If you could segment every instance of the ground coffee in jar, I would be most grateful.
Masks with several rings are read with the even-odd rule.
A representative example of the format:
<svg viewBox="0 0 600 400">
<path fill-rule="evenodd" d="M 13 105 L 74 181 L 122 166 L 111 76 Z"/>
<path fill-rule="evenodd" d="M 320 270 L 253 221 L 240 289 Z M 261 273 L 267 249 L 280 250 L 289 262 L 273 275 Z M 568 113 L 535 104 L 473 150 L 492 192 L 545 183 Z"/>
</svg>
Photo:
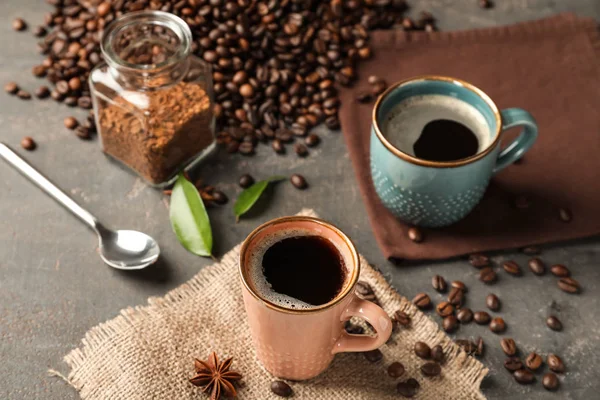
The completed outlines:
<svg viewBox="0 0 600 400">
<path fill-rule="evenodd" d="M 215 145 L 211 72 L 209 66 L 199 59 L 190 55 L 191 33 L 186 23 L 175 15 L 157 11 L 145 11 L 127 14 L 111 24 L 102 38 L 102 51 L 107 64 L 99 66 L 91 72 L 90 83 L 98 130 L 104 151 L 135 171 L 152 185 L 167 186 L 183 168 L 191 167 L 204 158 Z"/>
</svg>

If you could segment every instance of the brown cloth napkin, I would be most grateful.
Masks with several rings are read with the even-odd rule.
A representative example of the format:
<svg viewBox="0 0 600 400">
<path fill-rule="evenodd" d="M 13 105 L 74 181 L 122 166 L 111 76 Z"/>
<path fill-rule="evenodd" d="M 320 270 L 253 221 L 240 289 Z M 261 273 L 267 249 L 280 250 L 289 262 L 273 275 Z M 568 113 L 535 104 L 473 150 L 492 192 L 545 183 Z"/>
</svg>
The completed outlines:
<svg viewBox="0 0 600 400">
<path fill-rule="evenodd" d="M 342 128 L 375 236 L 386 257 L 404 259 L 438 259 L 480 251 L 519 247 L 588 236 L 600 233 L 600 72 L 599 63 L 600 41 L 595 21 L 567 13 L 546 19 L 500 27 L 458 32 L 408 33 L 401 31 L 375 31 L 372 42 L 375 58 L 359 67 L 360 76 L 378 75 L 390 83 L 414 76 L 428 74 L 446 75 L 467 80 L 486 91 L 500 108 L 519 107 L 531 112 L 539 124 L 539 138 L 520 164 L 510 166 L 494 177 L 483 200 L 465 219 L 450 227 L 424 230 L 425 240 L 419 245 L 407 239 L 407 225 L 399 221 L 382 205 L 373 188 L 369 166 L 369 144 L 372 104 L 359 104 L 355 99 L 357 91 L 369 89 L 365 78 L 356 88 L 343 90 L 341 114 Z M 515 198 L 524 194 L 532 203 L 525 210 L 515 207 Z M 559 216 L 559 208 L 571 209 L 573 220 L 564 223 Z"/>
<path fill-rule="evenodd" d="M 282 399 L 270 391 L 270 384 L 275 378 L 262 368 L 255 355 L 243 305 L 238 268 L 240 244 L 225 255 L 220 262 L 203 269 L 192 279 L 160 298 L 150 298 L 147 305 L 124 309 L 116 318 L 96 326 L 86 333 L 82 345 L 64 357 L 71 369 L 66 380 L 77 389 L 84 400 L 184 400 L 201 400 L 209 398 L 187 381 L 194 375 L 193 357 L 206 359 L 211 351 L 216 351 L 220 358 L 234 357 L 232 370 L 242 373 L 237 399 L 270 400 Z M 389 341 L 380 348 L 384 359 L 370 364 L 361 353 L 344 353 L 336 356 L 333 363 L 324 373 L 308 381 L 289 382 L 294 392 L 294 399 L 319 400 L 391 400 L 399 398 L 395 388 L 399 381 L 413 377 L 419 381 L 420 389 L 414 399 L 445 400 L 486 400 L 479 387 L 488 370 L 478 360 L 468 355 L 441 330 L 436 322 L 420 311 L 407 299 L 399 295 L 374 268 L 361 256 L 361 268 L 360 279 L 370 283 L 381 306 L 390 314 L 400 309 L 412 317 L 410 326 L 396 329 Z M 439 344 L 443 347 L 445 355 L 441 376 L 430 378 L 424 377 L 419 369 L 423 362 L 414 353 L 414 345 L 418 340 L 433 346 Z M 386 368 L 394 361 L 402 362 L 407 371 L 397 380 L 387 377 Z M 300 214 L 316 216 L 312 210 L 303 210 Z"/>
</svg>

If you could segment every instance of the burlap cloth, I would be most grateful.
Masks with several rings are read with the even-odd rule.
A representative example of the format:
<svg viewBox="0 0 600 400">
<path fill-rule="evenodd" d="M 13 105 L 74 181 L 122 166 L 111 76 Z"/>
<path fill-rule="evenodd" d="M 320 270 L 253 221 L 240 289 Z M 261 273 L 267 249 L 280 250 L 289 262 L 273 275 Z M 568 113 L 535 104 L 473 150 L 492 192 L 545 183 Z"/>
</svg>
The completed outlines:
<svg viewBox="0 0 600 400">
<path fill-rule="evenodd" d="M 79 391 L 82 399 L 123 400 L 146 399 L 201 399 L 206 397 L 200 390 L 189 383 L 188 378 L 193 376 L 193 361 L 195 357 L 205 359 L 211 351 L 216 351 L 220 357 L 235 357 L 232 368 L 243 375 L 238 395 L 239 399 L 278 399 L 270 390 L 270 383 L 275 379 L 261 367 L 253 350 L 249 328 L 246 320 L 238 273 L 238 260 L 240 244 L 226 254 L 220 262 L 203 269 L 189 281 L 159 298 L 150 298 L 147 305 L 123 309 L 116 318 L 92 328 L 85 336 L 80 347 L 70 352 L 64 359 L 71 369 L 68 375 L 68 382 Z M 389 342 L 381 348 L 385 358 L 376 363 L 369 363 L 361 353 L 338 354 L 328 370 L 312 380 L 301 382 L 290 382 L 297 399 L 347 400 L 352 399 L 398 399 L 395 386 L 398 381 L 387 376 L 386 368 L 393 361 L 401 361 L 408 370 L 401 379 L 416 378 L 421 386 L 417 399 L 449 400 L 454 399 L 485 399 L 479 388 L 481 382 L 488 370 L 477 360 L 469 356 L 449 339 L 433 320 L 422 313 L 408 300 L 397 293 L 376 270 L 361 256 L 361 279 L 371 284 L 383 308 L 390 314 L 401 308 L 412 317 L 412 327 L 398 330 Z M 412 349 L 416 341 L 424 341 L 430 345 L 441 344 L 448 356 L 440 377 L 424 378 L 418 368 L 424 361 L 417 358 Z M 303 210 L 301 214 L 316 215 L 310 210 Z"/>
</svg>

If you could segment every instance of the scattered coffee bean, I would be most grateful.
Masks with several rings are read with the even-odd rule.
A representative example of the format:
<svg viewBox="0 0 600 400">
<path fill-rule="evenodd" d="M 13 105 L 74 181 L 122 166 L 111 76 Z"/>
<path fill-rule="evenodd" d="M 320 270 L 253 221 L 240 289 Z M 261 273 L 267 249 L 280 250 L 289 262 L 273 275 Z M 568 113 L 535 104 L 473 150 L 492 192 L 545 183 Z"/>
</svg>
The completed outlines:
<svg viewBox="0 0 600 400">
<path fill-rule="evenodd" d="M 414 297 L 412 301 L 418 308 L 422 309 L 426 309 L 430 308 L 431 304 L 431 302 L 430 298 L 427 294 L 423 293 L 419 293 Z"/>
<path fill-rule="evenodd" d="M 5 84 L 4 89 L 7 93 L 12 94 L 16 94 L 19 90 L 19 86 L 14 82 L 7 82 L 9 83 Z"/>
<path fill-rule="evenodd" d="M 483 340 L 482 337 L 478 337 L 477 344 L 477 348 L 476 355 L 478 356 L 482 356 L 484 353 L 484 349 L 485 345 Z"/>
<path fill-rule="evenodd" d="M 581 292 L 580 291 L 580 287 L 579 282 L 574 279 L 569 277 L 559 278 L 558 284 L 559 288 L 564 291 L 568 293 L 572 293 L 572 294 Z"/>
<path fill-rule="evenodd" d="M 511 260 L 512 261 L 507 261 L 503 263 L 503 269 L 508 273 L 514 276 L 520 276 L 521 274 L 521 269 L 517 263 Z"/>
<path fill-rule="evenodd" d="M 427 376 L 428 377 L 433 377 L 437 376 L 441 373 L 441 369 L 440 365 L 434 362 L 430 362 L 423 364 L 420 369 L 423 375 Z"/>
<path fill-rule="evenodd" d="M 13 30 L 18 31 L 22 31 L 26 29 L 27 27 L 27 25 L 25 21 L 21 18 L 17 18 L 13 20 L 12 25 Z"/>
<path fill-rule="evenodd" d="M 525 360 L 525 364 L 530 370 L 534 371 L 540 368 L 543 362 L 542 358 L 536 353 L 535 352 L 531 352 L 526 358 Z"/>
<path fill-rule="evenodd" d="M 212 193 L 213 200 L 212 201 L 217 204 L 222 205 L 227 203 L 228 202 L 228 198 L 223 192 L 216 190 Z"/>
<path fill-rule="evenodd" d="M 399 362 L 394 362 L 388 366 L 387 371 L 388 375 L 393 378 L 397 378 L 403 375 L 405 371 L 405 368 L 403 364 Z"/>
<path fill-rule="evenodd" d="M 26 150 L 31 151 L 35 149 L 37 145 L 36 144 L 36 143 L 31 137 L 27 136 L 22 138 L 21 143 L 20 143 L 22 148 Z"/>
<path fill-rule="evenodd" d="M 561 331 L 563 327 L 561 321 L 555 316 L 549 316 L 546 321 L 547 326 L 551 329 L 555 331 Z"/>
<path fill-rule="evenodd" d="M 519 357 L 511 357 L 507 358 L 504 362 L 504 367 L 509 371 L 514 372 L 523 368 L 523 365 Z"/>
<path fill-rule="evenodd" d="M 447 317 L 453 314 L 454 312 L 454 306 L 450 303 L 446 301 L 444 301 L 439 303 L 436 307 L 436 311 L 439 316 L 443 317 Z"/>
<path fill-rule="evenodd" d="M 559 357 L 554 354 L 548 354 L 547 359 L 547 363 L 550 370 L 557 373 L 563 373 L 565 370 L 565 366 L 563 362 Z"/>
<path fill-rule="evenodd" d="M 297 143 L 294 145 L 294 149 L 296 153 L 299 157 L 305 157 L 308 155 L 308 151 L 307 147 L 303 144 L 299 143 Z"/>
<path fill-rule="evenodd" d="M 455 332 L 458 327 L 459 324 L 457 319 L 454 315 L 450 315 L 446 317 L 445 317 L 442 322 L 442 326 L 445 332 L 450 333 Z"/>
<path fill-rule="evenodd" d="M 39 65 L 32 68 L 32 74 L 36 77 L 42 77 L 46 76 L 47 70 L 43 65 Z"/>
<path fill-rule="evenodd" d="M 368 103 L 372 101 L 372 95 L 370 92 L 362 91 L 364 92 L 359 92 L 356 97 L 356 100 L 361 103 Z"/>
<path fill-rule="evenodd" d="M 559 381 L 557 377 L 554 373 L 549 372 L 544 375 L 542 379 L 542 383 L 545 389 L 552 391 L 557 390 L 559 386 Z"/>
<path fill-rule="evenodd" d="M 290 179 L 290 180 L 294 187 L 298 189 L 303 190 L 307 188 L 308 184 L 305 178 L 301 175 L 297 174 L 293 174 Z"/>
<path fill-rule="evenodd" d="M 551 267 L 550 270 L 552 274 L 558 277 L 569 277 L 570 273 L 569 269 L 565 266 L 561 264 L 556 264 Z"/>
<path fill-rule="evenodd" d="M 541 253 L 541 249 L 539 247 L 535 246 L 529 246 L 521 249 L 522 252 L 527 255 L 537 255 Z"/>
<path fill-rule="evenodd" d="M 244 175 L 240 177 L 239 182 L 239 186 L 245 189 L 253 185 L 255 181 L 253 177 L 252 176 L 248 174 L 244 174 Z"/>
<path fill-rule="evenodd" d="M 494 294 L 489 294 L 486 298 L 486 304 L 489 309 L 493 311 L 498 311 L 500 308 L 500 301 L 496 295 Z"/>
<path fill-rule="evenodd" d="M 409 325 L 410 325 L 411 319 L 404 311 L 398 310 L 394 313 L 393 320 L 405 327 Z"/>
<path fill-rule="evenodd" d="M 314 147 L 318 145 L 320 141 L 320 139 L 318 135 L 314 134 L 310 134 L 305 138 L 305 142 L 306 146 L 310 147 Z"/>
<path fill-rule="evenodd" d="M 34 91 L 35 96 L 39 99 L 44 99 L 50 96 L 50 89 L 46 86 L 39 86 L 41 87 L 37 88 L 35 92 Z"/>
<path fill-rule="evenodd" d="M 520 384 L 529 384 L 534 382 L 535 378 L 532 372 L 528 370 L 524 369 L 520 369 L 515 371 L 514 371 L 513 375 L 516 381 Z"/>
<path fill-rule="evenodd" d="M 491 317 L 487 312 L 483 311 L 478 311 L 474 313 L 474 320 L 477 324 L 482 325 L 486 325 L 490 323 Z"/>
<path fill-rule="evenodd" d="M 81 126 L 76 127 L 75 132 L 76 136 L 80 138 L 86 140 L 91 138 L 90 132 L 88 128 L 85 127 L 80 125 Z"/>
<path fill-rule="evenodd" d="M 38 37 L 42 37 L 46 35 L 47 34 L 47 30 L 42 26 L 36 26 L 33 31 L 34 36 Z"/>
<path fill-rule="evenodd" d="M 76 128 L 79 125 L 77 120 L 73 117 L 66 117 L 64 120 L 64 124 L 66 128 L 72 130 Z"/>
<path fill-rule="evenodd" d="M 505 331 L 506 329 L 506 325 L 504 321 L 501 317 L 496 317 L 491 320 L 489 327 L 492 332 L 497 333 L 501 333 Z"/>
<path fill-rule="evenodd" d="M 345 329 L 348 334 L 354 334 L 359 335 L 364 333 L 364 331 L 363 327 L 354 324 L 349 321 L 346 321 L 345 325 Z"/>
<path fill-rule="evenodd" d="M 473 314 L 472 309 L 464 307 L 466 308 L 461 308 L 457 313 L 457 319 L 462 323 L 468 323 L 472 321 L 473 319 Z"/>
<path fill-rule="evenodd" d="M 278 139 L 274 139 L 271 144 L 272 147 L 275 152 L 279 154 L 284 154 L 285 152 L 285 147 L 282 142 Z"/>
<path fill-rule="evenodd" d="M 378 361 L 382 359 L 383 355 L 379 349 L 368 351 L 363 353 L 364 356 L 368 361 L 373 363 Z"/>
<path fill-rule="evenodd" d="M 539 275 L 544 275 L 546 270 L 545 265 L 542 260 L 536 257 L 529 260 L 528 264 L 530 269 L 534 274 Z"/>
<path fill-rule="evenodd" d="M 495 271 L 490 267 L 483 267 L 485 268 L 481 269 L 479 279 L 486 284 L 490 284 L 494 283 L 497 279 L 497 275 Z"/>
<path fill-rule="evenodd" d="M 458 288 L 454 287 L 450 290 L 450 292 L 448 296 L 448 301 L 452 304 L 458 307 L 462 305 L 464 301 L 464 291 Z"/>
<path fill-rule="evenodd" d="M 431 356 L 431 349 L 426 343 L 419 341 L 415 343 L 414 347 L 414 351 L 417 356 L 423 359 L 429 359 Z"/>
<path fill-rule="evenodd" d="M 435 345 L 431 350 L 431 358 L 435 361 L 439 363 L 443 362 L 445 357 L 443 349 L 441 345 Z"/>
<path fill-rule="evenodd" d="M 515 342 L 512 338 L 503 338 L 500 343 L 503 351 L 506 355 L 510 356 L 514 356 L 517 352 L 517 348 Z"/>
<path fill-rule="evenodd" d="M 477 254 L 471 254 L 469 257 L 469 261 L 472 266 L 479 269 L 490 265 L 490 260 L 488 259 L 490 258 L 485 255 L 480 253 L 475 253 Z"/>
<path fill-rule="evenodd" d="M 476 353 L 477 349 L 477 345 L 471 341 L 462 339 L 458 339 L 454 341 L 458 346 L 462 348 L 467 354 L 471 355 Z"/>
<path fill-rule="evenodd" d="M 569 210 L 565 208 L 561 208 L 559 211 L 559 216 L 562 222 L 570 222 L 572 218 L 572 214 L 571 214 L 570 210 Z"/>
<path fill-rule="evenodd" d="M 447 285 L 445 280 L 442 276 L 438 275 L 434 275 L 432 278 L 432 285 L 435 290 L 441 293 L 445 292 L 447 289 Z"/>
<path fill-rule="evenodd" d="M 24 90 L 19 90 L 16 95 L 21 99 L 23 100 L 27 100 L 31 99 L 31 94 L 28 92 Z"/>
<path fill-rule="evenodd" d="M 77 104 L 77 97 L 73 96 L 69 96 L 64 99 L 64 104 L 70 107 L 75 107 Z"/>
<path fill-rule="evenodd" d="M 408 235 L 409 239 L 416 243 L 421 243 L 423 240 L 423 235 L 421 231 L 421 230 L 416 227 L 410 227 L 408 231 Z"/>
<path fill-rule="evenodd" d="M 396 387 L 398 394 L 406 398 L 410 398 L 414 397 L 420 387 L 418 381 L 413 378 L 411 378 L 406 381 L 398 383 Z"/>
<path fill-rule="evenodd" d="M 461 281 L 456 280 L 451 283 L 451 287 L 459 289 L 466 293 L 468 291 L 466 285 Z"/>
<path fill-rule="evenodd" d="M 292 389 L 287 383 L 283 381 L 278 380 L 272 382 L 270 387 L 272 392 L 276 395 L 280 397 L 290 397 L 292 394 Z"/>
</svg>

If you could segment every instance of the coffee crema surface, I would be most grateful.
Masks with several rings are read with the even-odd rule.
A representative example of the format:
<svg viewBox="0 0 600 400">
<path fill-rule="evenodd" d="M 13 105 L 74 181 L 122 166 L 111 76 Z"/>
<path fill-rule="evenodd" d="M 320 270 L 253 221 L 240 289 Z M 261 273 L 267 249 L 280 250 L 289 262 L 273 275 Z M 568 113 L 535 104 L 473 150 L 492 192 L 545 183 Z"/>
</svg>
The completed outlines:
<svg viewBox="0 0 600 400">
<path fill-rule="evenodd" d="M 488 147 L 492 140 L 486 119 L 475 107 L 459 99 L 443 95 L 423 95 L 408 98 L 394 106 L 385 117 L 382 126 L 382 133 L 392 145 L 403 152 L 415 157 L 426 160 L 443 162 L 457 160 L 473 156 Z"/>
<path fill-rule="evenodd" d="M 299 229 L 286 229 L 273 234 L 266 235 L 255 247 L 249 259 L 248 270 L 251 284 L 257 293 L 263 298 L 280 306 L 291 309 L 311 309 L 334 300 L 348 283 L 350 275 L 348 269 L 351 264 L 345 259 L 337 245 L 327 238 L 319 236 L 311 230 Z"/>
</svg>

